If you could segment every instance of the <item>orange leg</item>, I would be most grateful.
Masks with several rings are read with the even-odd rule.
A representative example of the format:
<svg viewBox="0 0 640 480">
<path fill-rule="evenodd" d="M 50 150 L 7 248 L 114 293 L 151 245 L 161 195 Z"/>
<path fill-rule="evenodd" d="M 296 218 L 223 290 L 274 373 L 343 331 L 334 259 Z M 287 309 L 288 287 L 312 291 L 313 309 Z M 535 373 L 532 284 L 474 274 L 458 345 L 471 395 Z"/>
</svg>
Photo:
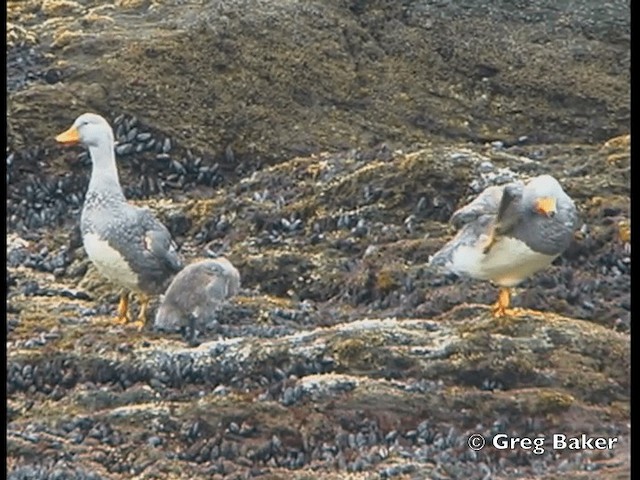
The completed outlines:
<svg viewBox="0 0 640 480">
<path fill-rule="evenodd" d="M 130 324 L 135 327 L 140 331 L 142 331 L 146 324 L 146 313 L 150 298 L 146 295 L 140 293 L 139 295 L 140 305 L 140 309 L 138 317 L 136 321 Z"/>
<path fill-rule="evenodd" d="M 497 302 L 492 306 L 492 313 L 495 318 L 501 318 L 507 315 L 507 311 L 510 305 L 510 288 L 500 288 Z"/>
<path fill-rule="evenodd" d="M 519 308 L 510 308 L 510 301 L 511 293 L 509 288 L 500 287 L 497 303 L 492 305 L 492 313 L 494 318 L 503 319 L 506 317 L 521 317 L 527 315 L 546 317 L 544 316 L 547 315 L 550 319 L 553 314 L 546 314 L 543 312 L 529 309 Z"/>
<path fill-rule="evenodd" d="M 115 322 L 118 324 L 124 324 L 128 323 L 130 319 L 129 312 L 129 296 L 128 292 L 124 291 L 121 295 L 116 317 Z"/>
</svg>

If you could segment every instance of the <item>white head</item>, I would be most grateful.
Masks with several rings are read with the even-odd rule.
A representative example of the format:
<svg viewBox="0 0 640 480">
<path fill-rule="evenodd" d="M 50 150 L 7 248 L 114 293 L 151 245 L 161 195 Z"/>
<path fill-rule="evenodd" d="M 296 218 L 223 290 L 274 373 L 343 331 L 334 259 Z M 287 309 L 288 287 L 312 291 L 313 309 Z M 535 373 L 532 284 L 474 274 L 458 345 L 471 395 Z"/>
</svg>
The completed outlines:
<svg viewBox="0 0 640 480">
<path fill-rule="evenodd" d="M 101 116 L 93 113 L 84 113 L 78 117 L 70 128 L 56 137 L 56 141 L 63 144 L 72 145 L 80 143 L 89 148 L 93 147 L 96 148 L 100 147 L 112 149 L 114 144 L 114 138 L 112 129 L 108 122 Z"/>
<path fill-rule="evenodd" d="M 549 175 L 540 175 L 527 182 L 523 191 L 523 201 L 524 205 L 530 205 L 536 213 L 550 217 L 555 215 L 557 211 L 557 202 L 564 199 L 566 195 L 559 182 L 553 177 Z"/>
</svg>

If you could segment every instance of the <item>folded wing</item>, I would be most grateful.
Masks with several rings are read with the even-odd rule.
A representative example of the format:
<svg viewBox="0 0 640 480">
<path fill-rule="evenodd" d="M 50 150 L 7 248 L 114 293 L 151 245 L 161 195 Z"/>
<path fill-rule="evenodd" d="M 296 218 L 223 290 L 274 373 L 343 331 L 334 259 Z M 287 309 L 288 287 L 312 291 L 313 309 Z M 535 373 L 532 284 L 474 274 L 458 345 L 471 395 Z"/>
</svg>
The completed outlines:
<svg viewBox="0 0 640 480">
<path fill-rule="evenodd" d="M 483 215 L 498 215 L 499 217 L 508 213 L 509 208 L 513 201 L 521 195 L 523 184 L 520 182 L 513 182 L 505 185 L 495 186 L 491 186 L 487 188 L 471 202 L 454 212 L 450 220 L 451 224 L 458 229 L 464 225 L 474 221 Z"/>
<path fill-rule="evenodd" d="M 156 219 L 150 211 L 146 209 L 140 209 L 138 216 L 139 221 L 145 231 L 145 244 L 148 252 L 170 271 L 177 272 L 184 266 L 178 253 L 176 244 L 173 240 L 169 231 L 160 221 Z"/>
</svg>

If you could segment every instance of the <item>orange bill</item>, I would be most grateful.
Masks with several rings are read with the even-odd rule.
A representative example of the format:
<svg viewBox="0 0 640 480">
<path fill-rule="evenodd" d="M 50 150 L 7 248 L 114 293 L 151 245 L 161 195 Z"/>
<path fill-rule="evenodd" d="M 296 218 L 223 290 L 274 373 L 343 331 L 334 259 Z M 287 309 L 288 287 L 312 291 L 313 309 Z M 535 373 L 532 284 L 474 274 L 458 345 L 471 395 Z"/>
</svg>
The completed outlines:
<svg viewBox="0 0 640 480">
<path fill-rule="evenodd" d="M 536 200 L 535 207 L 536 212 L 542 215 L 549 217 L 553 216 L 556 212 L 556 199 L 552 197 L 541 197 Z"/>
<path fill-rule="evenodd" d="M 80 138 L 79 133 L 76 127 L 72 126 L 71 128 L 60 134 L 55 137 L 56 141 L 63 144 L 67 144 L 71 145 L 76 144 L 80 142 Z"/>
</svg>

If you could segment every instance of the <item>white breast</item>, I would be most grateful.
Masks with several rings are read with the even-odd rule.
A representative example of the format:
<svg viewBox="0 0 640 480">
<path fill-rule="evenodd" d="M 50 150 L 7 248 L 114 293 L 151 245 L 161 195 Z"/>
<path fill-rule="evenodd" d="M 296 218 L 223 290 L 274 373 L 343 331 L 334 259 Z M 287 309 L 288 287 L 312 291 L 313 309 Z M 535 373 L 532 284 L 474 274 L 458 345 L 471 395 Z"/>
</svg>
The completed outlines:
<svg viewBox="0 0 640 480">
<path fill-rule="evenodd" d="M 133 290 L 137 289 L 138 278 L 120 253 L 109 245 L 108 242 L 103 240 L 95 234 L 90 233 L 83 236 L 83 244 L 89 258 L 94 264 L 99 272 L 117 285 L 121 285 Z"/>
<path fill-rule="evenodd" d="M 454 271 L 466 274 L 473 278 L 492 281 L 501 286 L 508 287 L 515 286 L 533 274 L 547 267 L 557 257 L 541 254 L 533 251 L 522 241 L 508 237 L 500 237 L 486 255 L 481 251 L 487 240 L 482 238 L 478 246 L 460 246 L 454 253 L 452 257 L 452 267 Z"/>
</svg>

